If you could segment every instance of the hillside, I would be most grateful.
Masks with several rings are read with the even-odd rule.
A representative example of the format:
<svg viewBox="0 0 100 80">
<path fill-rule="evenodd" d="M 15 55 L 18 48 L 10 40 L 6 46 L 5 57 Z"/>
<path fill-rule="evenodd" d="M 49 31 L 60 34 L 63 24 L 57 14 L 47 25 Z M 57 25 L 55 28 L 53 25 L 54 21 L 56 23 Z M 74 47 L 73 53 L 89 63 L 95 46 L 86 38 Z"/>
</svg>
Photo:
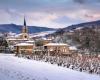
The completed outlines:
<svg viewBox="0 0 100 80">
<path fill-rule="evenodd" d="M 11 32 L 20 33 L 21 30 L 23 26 L 22 25 L 10 24 L 1 24 L 0 27 L 0 32 Z M 33 33 L 47 31 L 52 31 L 56 29 L 51 28 L 42 27 L 36 26 L 28 26 L 29 32 L 29 33 Z"/>
<path fill-rule="evenodd" d="M 0 80 L 99 80 L 100 78 L 100 77 L 96 75 L 92 75 L 87 73 L 75 71 L 67 68 L 59 67 L 57 65 L 53 65 L 51 64 L 39 61 L 31 60 L 20 58 L 15 57 L 14 55 L 8 54 L 0 54 Z"/>
<path fill-rule="evenodd" d="M 64 33 L 68 32 L 72 31 L 70 32 L 77 30 L 85 29 L 89 28 L 93 29 L 97 28 L 100 29 L 100 20 L 96 21 L 88 22 L 77 24 L 71 25 L 67 27 L 59 29 L 58 28 L 56 32 L 51 35 L 53 35 L 57 36 L 58 35 L 62 35 Z"/>
<path fill-rule="evenodd" d="M 100 20 L 96 21 L 88 22 L 78 24 L 72 25 L 65 28 L 63 30 L 67 31 L 72 30 L 79 28 L 87 28 L 88 27 L 89 28 L 100 27 Z"/>
</svg>

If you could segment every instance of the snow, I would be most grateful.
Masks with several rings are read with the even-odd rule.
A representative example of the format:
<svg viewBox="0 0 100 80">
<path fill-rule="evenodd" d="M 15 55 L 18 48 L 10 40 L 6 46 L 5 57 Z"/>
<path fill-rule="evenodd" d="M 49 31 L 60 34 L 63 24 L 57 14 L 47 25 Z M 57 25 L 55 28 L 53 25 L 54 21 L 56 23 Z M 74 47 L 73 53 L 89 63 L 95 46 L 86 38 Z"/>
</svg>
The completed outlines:
<svg viewBox="0 0 100 80">
<path fill-rule="evenodd" d="M 79 30 L 83 29 L 83 27 L 79 27 L 74 30 Z"/>
<path fill-rule="evenodd" d="M 46 35 L 54 33 L 56 31 L 45 31 L 41 32 L 30 34 L 31 37 L 41 37 L 39 36 L 43 37 L 41 36 L 46 36 Z"/>
<path fill-rule="evenodd" d="M 13 40 L 11 41 L 20 40 L 18 41 L 22 40 L 23 41 L 28 39 L 23 39 L 11 38 L 6 39 L 9 40 Z"/>
<path fill-rule="evenodd" d="M 0 54 L 0 80 L 100 80 L 100 76 L 88 74 L 89 73 L 80 72 L 65 68 L 61 67 L 59 67 L 56 65 L 54 65 L 40 61 L 36 61 L 22 58 L 15 57 L 13 54 Z"/>
<path fill-rule="evenodd" d="M 49 43 L 44 46 L 68 46 L 68 44 L 60 43 Z"/>
<path fill-rule="evenodd" d="M 46 40 L 51 40 L 53 39 L 48 39 L 44 37 L 41 39 Z"/>
<path fill-rule="evenodd" d="M 78 49 L 74 46 L 70 46 L 69 49 L 72 50 L 76 50 Z"/>
<path fill-rule="evenodd" d="M 19 43 L 14 46 L 30 46 L 34 44 L 29 43 Z"/>
<path fill-rule="evenodd" d="M 36 41 L 30 40 L 25 42 L 29 43 L 34 43 Z"/>
</svg>

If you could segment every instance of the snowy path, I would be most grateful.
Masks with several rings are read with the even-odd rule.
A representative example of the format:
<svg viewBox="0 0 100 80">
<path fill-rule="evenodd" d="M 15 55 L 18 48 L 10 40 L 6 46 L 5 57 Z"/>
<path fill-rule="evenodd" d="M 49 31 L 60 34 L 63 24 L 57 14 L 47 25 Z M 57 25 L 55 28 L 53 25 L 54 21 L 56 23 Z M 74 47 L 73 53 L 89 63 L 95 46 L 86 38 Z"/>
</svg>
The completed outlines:
<svg viewBox="0 0 100 80">
<path fill-rule="evenodd" d="M 0 80 L 100 80 L 100 77 L 95 75 L 91 75 L 86 73 L 83 73 L 75 71 L 61 67 L 55 66 L 57 65 L 53 65 L 43 62 L 36 61 L 32 60 L 29 60 L 21 58 L 14 57 L 13 55 L 4 54 L 0 54 Z"/>
</svg>

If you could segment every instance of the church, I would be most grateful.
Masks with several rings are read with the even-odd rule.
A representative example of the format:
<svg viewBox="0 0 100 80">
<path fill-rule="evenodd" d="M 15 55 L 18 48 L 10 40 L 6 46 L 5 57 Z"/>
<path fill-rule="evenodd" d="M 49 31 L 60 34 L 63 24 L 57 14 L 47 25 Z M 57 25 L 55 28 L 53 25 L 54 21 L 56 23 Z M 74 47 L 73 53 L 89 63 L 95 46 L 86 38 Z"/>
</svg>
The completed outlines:
<svg viewBox="0 0 100 80">
<path fill-rule="evenodd" d="M 24 25 L 23 26 L 20 34 L 15 35 L 15 37 L 10 37 L 12 38 L 8 37 L 7 36 L 7 41 L 10 49 L 15 52 L 19 53 L 24 52 L 28 52 L 32 53 L 33 48 L 35 47 L 35 43 L 34 40 L 33 40 L 29 37 L 28 28 L 26 24 L 26 21 L 24 16 Z M 31 42 L 31 43 L 30 44 L 30 42 Z"/>
</svg>

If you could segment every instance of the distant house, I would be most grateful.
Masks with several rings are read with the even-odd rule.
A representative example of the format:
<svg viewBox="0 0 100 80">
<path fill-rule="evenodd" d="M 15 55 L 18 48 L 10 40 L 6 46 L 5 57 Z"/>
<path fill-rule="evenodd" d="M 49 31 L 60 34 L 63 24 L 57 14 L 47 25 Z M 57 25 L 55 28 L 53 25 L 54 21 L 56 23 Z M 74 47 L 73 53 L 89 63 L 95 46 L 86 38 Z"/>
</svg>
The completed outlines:
<svg viewBox="0 0 100 80">
<path fill-rule="evenodd" d="M 44 49 L 46 49 L 51 52 L 51 51 L 55 51 L 57 53 L 62 54 L 66 54 L 64 55 L 68 54 L 72 54 L 69 52 L 69 45 L 68 44 L 60 43 L 49 43 L 45 45 L 44 44 Z"/>
<path fill-rule="evenodd" d="M 52 42 L 53 40 L 52 39 L 48 39 L 44 38 L 43 41 L 43 45 L 45 45 Z"/>
<path fill-rule="evenodd" d="M 70 46 L 69 48 L 70 52 L 75 52 L 79 50 L 74 46 Z"/>
</svg>

